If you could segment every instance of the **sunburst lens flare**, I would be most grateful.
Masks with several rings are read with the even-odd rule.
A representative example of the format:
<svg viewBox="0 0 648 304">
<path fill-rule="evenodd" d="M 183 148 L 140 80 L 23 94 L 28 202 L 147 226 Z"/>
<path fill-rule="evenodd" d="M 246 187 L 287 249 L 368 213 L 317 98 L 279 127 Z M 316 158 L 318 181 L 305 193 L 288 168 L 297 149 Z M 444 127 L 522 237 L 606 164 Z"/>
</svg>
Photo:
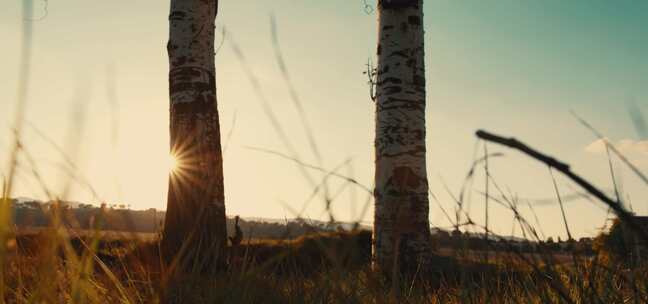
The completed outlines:
<svg viewBox="0 0 648 304">
<path fill-rule="evenodd" d="M 179 163 L 177 157 L 174 155 L 169 153 L 167 161 L 168 171 L 171 173 L 173 173 L 177 171 L 179 167 Z"/>
</svg>

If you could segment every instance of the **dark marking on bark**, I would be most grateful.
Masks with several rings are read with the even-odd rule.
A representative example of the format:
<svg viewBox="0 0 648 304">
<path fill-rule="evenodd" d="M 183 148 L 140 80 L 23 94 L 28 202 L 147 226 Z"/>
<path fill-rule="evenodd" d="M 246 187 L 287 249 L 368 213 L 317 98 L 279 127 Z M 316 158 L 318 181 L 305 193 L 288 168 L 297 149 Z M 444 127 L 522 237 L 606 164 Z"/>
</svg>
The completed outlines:
<svg viewBox="0 0 648 304">
<path fill-rule="evenodd" d="M 383 94 L 388 95 L 400 93 L 402 91 L 402 87 L 398 86 L 389 86 L 383 88 Z"/>
<path fill-rule="evenodd" d="M 416 130 L 412 132 L 415 134 L 415 139 L 420 141 L 424 140 L 425 133 L 421 130 Z M 425 149 L 422 150 L 425 151 Z"/>
<path fill-rule="evenodd" d="M 385 108 L 409 107 L 413 105 L 419 105 L 423 106 L 425 102 L 423 99 L 410 99 L 404 98 L 388 97 L 386 101 L 379 103 L 379 105 Z"/>
<path fill-rule="evenodd" d="M 425 147 L 419 146 L 415 148 L 415 149 L 403 152 L 397 153 L 381 153 L 379 156 L 380 158 L 385 157 L 391 157 L 410 156 L 420 156 L 418 155 L 423 154 L 426 152 Z"/>
<path fill-rule="evenodd" d="M 418 188 L 421 184 L 421 177 L 417 176 L 411 168 L 406 166 L 395 167 L 392 173 L 391 182 L 394 187 L 398 190 L 403 191 L 410 189 L 414 189 Z"/>
<path fill-rule="evenodd" d="M 175 12 L 171 12 L 169 16 L 169 20 L 183 20 L 185 19 L 187 14 L 185 12 L 181 11 L 173 11 Z"/>
<path fill-rule="evenodd" d="M 392 53 L 388 55 L 388 57 L 399 56 L 397 57 L 409 58 L 408 53 L 407 55 L 408 50 L 400 50 L 402 51 L 398 51 L 392 52 Z M 400 63 L 396 64 L 399 65 Z"/>
<path fill-rule="evenodd" d="M 378 5 L 380 7 L 383 9 L 399 9 L 414 8 L 418 8 L 419 2 L 421 0 L 379 0 Z"/>
<path fill-rule="evenodd" d="M 408 23 L 404 22 L 402 22 L 401 25 L 401 31 L 402 33 L 406 33 L 408 31 L 409 27 Z"/>
<path fill-rule="evenodd" d="M 409 24 L 419 26 L 421 25 L 421 20 L 419 16 L 413 15 L 411 16 L 409 16 L 408 19 Z"/>
<path fill-rule="evenodd" d="M 205 102 L 201 101 L 199 102 L 183 102 L 177 103 L 171 106 L 171 110 L 174 114 L 199 113 L 203 113 L 207 111 L 212 111 L 215 107 L 215 102 Z"/>
<path fill-rule="evenodd" d="M 406 103 L 397 105 L 389 106 L 379 106 L 377 112 L 387 111 L 392 110 L 413 110 L 424 111 L 424 105 L 420 105 L 412 102 L 413 103 Z"/>
<path fill-rule="evenodd" d="M 376 84 L 380 86 L 382 85 L 390 83 L 393 84 L 401 84 L 404 82 L 400 79 L 395 77 L 387 77 L 381 81 Z"/>
<path fill-rule="evenodd" d="M 414 75 L 413 77 L 413 81 L 414 85 L 419 86 L 425 86 L 425 77 L 420 75 Z"/>
<path fill-rule="evenodd" d="M 406 66 L 411 68 L 415 66 L 416 62 L 416 60 L 411 58 L 406 61 Z"/>
<path fill-rule="evenodd" d="M 174 58 L 174 60 L 173 64 L 178 65 L 176 66 L 181 66 L 186 64 L 188 60 L 188 58 L 184 56 L 180 56 L 182 57 L 178 57 Z M 172 51 L 178 48 L 176 45 L 172 44 Z"/>
<path fill-rule="evenodd" d="M 214 104 L 216 99 L 215 94 L 215 78 L 212 72 L 196 67 L 184 67 L 174 69 L 169 72 L 169 86 L 171 97 L 175 94 L 187 91 L 193 92 L 194 96 L 194 99 L 191 103 L 195 102 L 200 103 L 209 103 Z"/>
</svg>

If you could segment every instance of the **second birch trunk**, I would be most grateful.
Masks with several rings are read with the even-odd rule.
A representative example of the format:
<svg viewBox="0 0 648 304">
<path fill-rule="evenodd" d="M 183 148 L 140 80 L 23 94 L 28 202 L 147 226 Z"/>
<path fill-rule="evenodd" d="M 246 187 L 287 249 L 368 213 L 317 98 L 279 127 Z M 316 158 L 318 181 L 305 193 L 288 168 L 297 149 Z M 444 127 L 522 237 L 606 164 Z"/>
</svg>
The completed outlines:
<svg viewBox="0 0 648 304">
<path fill-rule="evenodd" d="M 425 121 L 426 95 L 425 86 L 423 8 L 423 0 L 383 0 L 378 3 L 379 25 L 378 57 L 376 93 L 375 183 L 374 260 L 375 266 L 385 272 L 412 273 L 421 267 L 428 268 L 431 252 L 429 221 L 428 185 L 426 168 Z"/>
</svg>

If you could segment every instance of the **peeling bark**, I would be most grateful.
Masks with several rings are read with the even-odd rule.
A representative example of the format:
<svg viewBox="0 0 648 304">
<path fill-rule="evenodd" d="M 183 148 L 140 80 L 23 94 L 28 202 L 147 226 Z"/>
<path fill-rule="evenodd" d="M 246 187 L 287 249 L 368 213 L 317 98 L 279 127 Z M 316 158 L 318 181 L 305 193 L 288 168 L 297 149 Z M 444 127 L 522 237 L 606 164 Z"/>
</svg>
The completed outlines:
<svg viewBox="0 0 648 304">
<path fill-rule="evenodd" d="M 429 222 L 428 182 L 426 169 L 425 124 L 425 97 L 424 39 L 422 0 L 381 0 L 378 5 L 379 17 L 379 40 L 377 50 L 378 58 L 376 92 L 375 185 L 374 250 L 374 262 L 376 267 L 384 271 L 396 269 L 401 273 L 414 273 L 418 268 L 426 269 L 429 265 L 431 252 Z"/>
<path fill-rule="evenodd" d="M 163 253 L 167 262 L 175 264 L 181 272 L 195 271 L 200 272 L 211 272 L 221 269 L 224 264 L 224 252 L 226 245 L 225 211 L 223 181 L 223 162 L 220 139 L 220 129 L 216 94 L 214 52 L 214 34 L 218 0 L 172 0 L 169 18 L 170 34 L 167 49 L 169 58 L 170 134 L 171 153 L 177 158 L 180 168 L 170 173 L 167 209 L 162 242 Z"/>
</svg>

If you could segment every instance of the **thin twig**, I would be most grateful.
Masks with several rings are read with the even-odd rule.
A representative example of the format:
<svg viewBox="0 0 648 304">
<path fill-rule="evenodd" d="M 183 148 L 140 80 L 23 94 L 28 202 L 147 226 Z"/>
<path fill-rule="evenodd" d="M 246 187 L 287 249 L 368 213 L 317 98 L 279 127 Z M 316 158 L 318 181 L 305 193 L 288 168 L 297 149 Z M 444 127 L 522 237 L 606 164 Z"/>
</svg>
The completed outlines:
<svg viewBox="0 0 648 304">
<path fill-rule="evenodd" d="M 488 143 L 484 142 L 484 155 L 485 189 L 485 225 L 487 229 L 485 236 L 486 241 L 488 241 L 488 237 L 489 217 L 489 183 L 490 179 L 488 177 L 490 174 L 489 175 L 488 157 L 488 151 L 487 144 Z"/>
<path fill-rule="evenodd" d="M 316 141 L 311 127 L 307 117 L 301 100 L 294 86 L 289 72 L 285 62 L 279 41 L 276 19 L 274 15 L 270 15 L 271 23 L 271 33 L 274 51 L 277 63 L 281 72 L 282 77 L 288 89 L 292 101 L 295 108 L 296 109 L 311 149 L 317 160 L 319 166 L 322 166 L 322 156 Z"/>
<path fill-rule="evenodd" d="M 633 171 L 644 183 L 648 185 L 648 177 L 645 175 L 631 162 L 613 145 L 598 131 L 590 124 L 586 121 L 580 117 L 572 110 L 571 113 L 579 122 L 593 133 L 598 139 L 603 141 L 606 146 L 613 152 Z"/>
<path fill-rule="evenodd" d="M 301 100 L 294 86 L 283 55 L 279 41 L 277 25 L 276 19 L 274 13 L 270 17 L 270 22 L 272 42 L 276 60 L 285 84 L 286 84 L 291 99 L 294 106 L 297 111 L 301 123 L 310 147 L 316 159 L 318 166 L 323 166 L 323 158 L 317 143 L 311 126 L 307 117 Z M 324 203 L 327 207 L 330 205 L 330 195 L 329 191 L 328 180 L 325 179 L 322 186 Z"/>
<path fill-rule="evenodd" d="M 557 183 L 552 171 L 551 167 L 548 167 L 549 172 L 553 183 L 554 188 L 559 204 L 564 223 L 566 231 L 568 237 L 568 241 L 573 239 L 569 228 L 567 218 L 565 212 L 561 195 L 558 188 Z"/>
<path fill-rule="evenodd" d="M 484 161 L 485 183 L 485 225 L 486 229 L 485 234 L 485 242 L 488 243 L 489 241 L 489 194 L 489 183 L 490 181 L 489 176 L 488 151 L 487 143 L 484 141 Z M 489 252 L 490 251 L 486 250 L 485 260 L 488 264 L 489 258 Z"/>
<path fill-rule="evenodd" d="M 285 159 L 290 160 L 296 163 L 301 167 L 311 169 L 325 173 L 331 176 L 339 178 L 356 185 L 367 192 L 371 194 L 374 192 L 370 188 L 360 183 L 354 179 L 335 172 L 324 169 L 324 168 L 306 163 L 296 158 L 283 154 L 279 152 L 267 149 L 247 146 L 245 148 L 279 156 Z"/>
<path fill-rule="evenodd" d="M 637 134 L 643 139 L 648 138 L 648 125 L 642 113 L 640 108 L 633 102 L 628 102 L 628 112 L 635 127 Z"/>
<path fill-rule="evenodd" d="M 619 192 L 619 189 L 617 185 L 616 177 L 612 160 L 609 146 L 606 145 L 606 154 L 608 159 L 608 163 L 611 177 L 614 188 L 615 195 L 617 200 L 618 201 L 622 204 L 624 203 L 623 202 Z"/>
<path fill-rule="evenodd" d="M 364 12 L 368 15 L 372 14 L 375 10 L 373 6 L 369 4 L 367 0 L 363 0 L 364 10 Z"/>
<path fill-rule="evenodd" d="M 236 125 L 237 119 L 237 111 L 235 110 L 233 114 L 232 122 L 229 130 L 227 134 L 223 149 L 223 155 L 225 155 L 229 147 L 230 142 Z"/>
<path fill-rule="evenodd" d="M 336 172 L 351 161 L 350 157 L 338 165 L 332 170 L 324 176 L 319 184 L 317 184 L 309 196 L 304 202 L 302 205 L 302 208 L 298 215 L 299 216 L 304 213 L 310 204 L 312 200 L 322 188 L 328 179 L 328 178 L 331 174 Z"/>
</svg>

